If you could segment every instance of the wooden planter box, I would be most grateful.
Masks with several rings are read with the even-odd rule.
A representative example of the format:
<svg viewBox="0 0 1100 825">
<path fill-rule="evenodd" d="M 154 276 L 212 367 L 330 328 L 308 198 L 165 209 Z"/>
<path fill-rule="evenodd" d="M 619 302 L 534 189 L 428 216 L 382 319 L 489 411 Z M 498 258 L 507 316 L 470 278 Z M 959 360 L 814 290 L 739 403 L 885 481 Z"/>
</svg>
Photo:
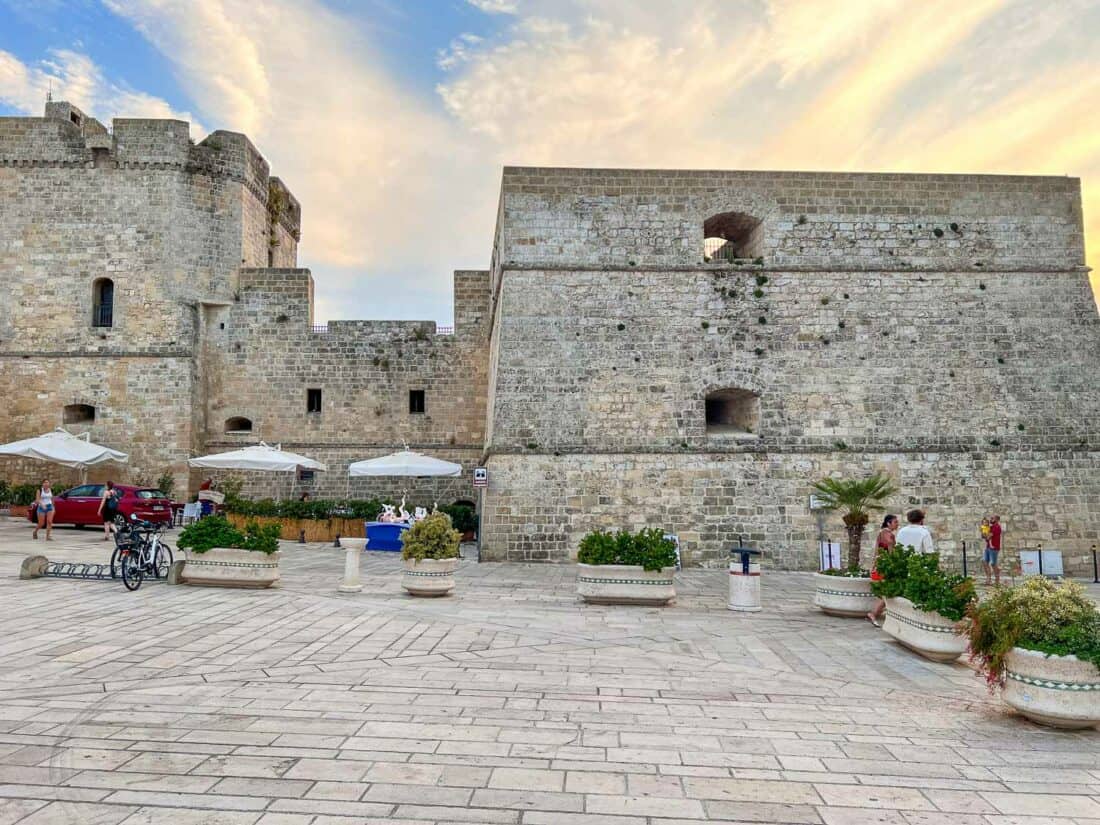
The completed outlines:
<svg viewBox="0 0 1100 825">
<path fill-rule="evenodd" d="M 305 541 L 313 543 L 332 543 L 337 535 L 351 537 L 365 538 L 364 519 L 336 518 L 327 520 L 297 519 L 257 516 L 245 516 L 231 512 L 226 518 L 233 526 L 243 530 L 245 523 L 254 522 L 260 525 L 278 524 L 280 528 L 280 538 L 289 541 L 298 541 L 301 531 L 305 530 Z"/>
</svg>

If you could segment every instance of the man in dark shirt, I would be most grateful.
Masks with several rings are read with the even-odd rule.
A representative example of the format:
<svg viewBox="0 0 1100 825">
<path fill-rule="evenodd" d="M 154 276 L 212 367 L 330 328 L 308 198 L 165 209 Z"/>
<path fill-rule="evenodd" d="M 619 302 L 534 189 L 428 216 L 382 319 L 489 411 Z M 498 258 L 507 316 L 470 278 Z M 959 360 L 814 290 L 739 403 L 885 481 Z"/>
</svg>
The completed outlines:
<svg viewBox="0 0 1100 825">
<path fill-rule="evenodd" d="M 991 572 L 998 587 L 1000 583 L 1000 573 L 998 561 L 1001 548 L 1002 532 L 999 515 L 992 515 L 990 519 L 990 533 L 987 547 L 984 553 L 983 562 L 983 567 L 986 577 L 986 585 L 991 584 L 990 578 Z"/>
</svg>

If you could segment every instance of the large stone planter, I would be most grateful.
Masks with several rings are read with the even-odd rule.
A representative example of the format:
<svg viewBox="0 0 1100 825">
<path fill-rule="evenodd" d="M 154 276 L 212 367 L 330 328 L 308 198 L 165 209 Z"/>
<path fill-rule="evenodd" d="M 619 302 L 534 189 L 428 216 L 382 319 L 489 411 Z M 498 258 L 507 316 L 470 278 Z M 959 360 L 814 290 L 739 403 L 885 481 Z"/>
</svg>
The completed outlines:
<svg viewBox="0 0 1100 825">
<path fill-rule="evenodd" d="M 1080 729 L 1092 727 L 1100 723 L 1100 670 L 1094 665 L 1071 656 L 1048 656 L 1043 653 L 1014 647 L 1005 657 L 1006 677 L 1003 699 L 1012 707 L 1026 717 L 1040 724 L 1067 729 Z"/>
<path fill-rule="evenodd" d="M 952 662 L 967 650 L 968 638 L 957 630 L 958 622 L 948 619 L 937 613 L 927 612 L 916 609 L 907 598 L 898 597 L 886 599 L 886 615 L 883 625 L 883 630 L 904 646 L 933 661 Z"/>
<path fill-rule="evenodd" d="M 814 604 L 826 614 L 844 617 L 865 617 L 875 606 L 877 599 L 871 592 L 871 579 L 829 575 L 818 573 L 814 575 L 815 588 Z"/>
<path fill-rule="evenodd" d="M 454 574 L 459 562 L 458 557 L 449 559 L 423 559 L 418 561 L 411 559 L 404 560 L 403 588 L 413 596 L 431 597 L 446 596 L 454 590 L 455 584 Z"/>
<path fill-rule="evenodd" d="M 675 598 L 674 576 L 675 568 L 669 567 L 654 571 L 646 571 L 642 566 L 620 565 L 598 565 L 578 564 L 577 593 L 586 603 L 661 606 L 668 604 Z"/>
<path fill-rule="evenodd" d="M 264 588 L 276 585 L 280 578 L 279 564 L 281 553 L 277 552 L 269 555 L 264 553 L 237 549 L 214 548 L 202 554 L 189 552 L 185 561 L 182 574 L 185 583 L 196 585 L 247 588 Z"/>
</svg>

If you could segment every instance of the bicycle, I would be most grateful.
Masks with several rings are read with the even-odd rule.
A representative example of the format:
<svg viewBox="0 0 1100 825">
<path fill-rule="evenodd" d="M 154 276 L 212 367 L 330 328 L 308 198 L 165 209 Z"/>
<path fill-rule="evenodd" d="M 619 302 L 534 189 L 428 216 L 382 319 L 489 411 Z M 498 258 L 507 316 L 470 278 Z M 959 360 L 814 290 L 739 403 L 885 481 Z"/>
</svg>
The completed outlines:
<svg viewBox="0 0 1100 825">
<path fill-rule="evenodd" d="M 135 516 L 132 524 L 120 518 L 123 528 L 116 533 L 116 547 L 112 554 L 110 565 L 112 578 L 121 577 L 126 588 L 131 591 L 138 589 L 146 576 L 157 578 L 166 577 L 173 562 L 173 549 L 161 540 L 163 525 L 137 520 Z"/>
</svg>

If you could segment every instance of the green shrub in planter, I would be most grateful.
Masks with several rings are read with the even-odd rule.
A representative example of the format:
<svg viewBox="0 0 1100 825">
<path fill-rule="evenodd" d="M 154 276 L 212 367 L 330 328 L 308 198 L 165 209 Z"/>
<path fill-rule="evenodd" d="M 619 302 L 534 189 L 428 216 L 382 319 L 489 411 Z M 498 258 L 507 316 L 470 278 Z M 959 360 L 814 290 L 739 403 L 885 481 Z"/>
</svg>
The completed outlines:
<svg viewBox="0 0 1100 825">
<path fill-rule="evenodd" d="M 360 520 L 374 520 L 382 510 L 382 502 L 377 499 L 340 501 L 320 499 L 281 501 L 275 501 L 270 499 L 250 500 L 227 496 L 225 507 L 226 511 L 237 515 L 312 520 L 328 520 L 337 516 Z"/>
<path fill-rule="evenodd" d="M 443 512 L 450 516 L 453 527 L 461 533 L 473 532 L 477 530 L 477 517 L 476 510 L 471 506 L 464 504 L 455 504 L 439 508 L 440 512 Z"/>
<path fill-rule="evenodd" d="M 676 566 L 676 546 L 673 541 L 664 537 L 664 532 L 656 528 L 646 528 L 635 534 L 622 530 L 614 534 L 597 530 L 586 535 L 579 544 L 578 563 L 593 565 L 625 565 L 640 566 L 649 571 Z"/>
<path fill-rule="evenodd" d="M 34 484 L 19 484 L 13 485 L 10 489 L 10 504 L 17 506 L 29 506 L 36 498 L 38 491 L 38 486 Z M 54 495 L 59 495 L 61 491 L 55 488 Z"/>
<path fill-rule="evenodd" d="M 182 530 L 178 540 L 178 546 L 198 554 L 204 553 L 214 548 L 242 549 L 271 555 L 279 549 L 278 543 L 280 531 L 279 525 L 275 524 L 260 526 L 254 522 L 248 522 L 243 532 L 230 525 L 224 517 L 212 516 L 197 521 Z"/>
<path fill-rule="evenodd" d="M 882 598 L 905 597 L 919 610 L 937 613 L 949 620 L 958 621 L 963 620 L 969 606 L 976 598 L 976 592 L 972 578 L 940 570 L 938 553 L 918 554 L 911 546 L 897 545 L 892 550 L 880 552 L 875 567 L 883 580 L 872 583 L 872 592 Z"/>
<path fill-rule="evenodd" d="M 1014 587 L 999 589 L 987 599 L 969 607 L 971 659 L 976 662 L 991 689 L 1003 685 L 1005 677 L 1005 656 L 1014 647 L 1060 656 L 1073 655 L 1100 668 L 1100 613 L 1081 585 L 1070 581 L 1056 583 L 1041 577 L 1033 577 Z"/>
<path fill-rule="evenodd" d="M 437 512 L 418 522 L 402 533 L 402 558 L 406 560 L 413 559 L 417 561 L 425 559 L 447 559 L 459 557 L 460 533 L 453 528 L 450 517 L 446 513 Z"/>
</svg>

